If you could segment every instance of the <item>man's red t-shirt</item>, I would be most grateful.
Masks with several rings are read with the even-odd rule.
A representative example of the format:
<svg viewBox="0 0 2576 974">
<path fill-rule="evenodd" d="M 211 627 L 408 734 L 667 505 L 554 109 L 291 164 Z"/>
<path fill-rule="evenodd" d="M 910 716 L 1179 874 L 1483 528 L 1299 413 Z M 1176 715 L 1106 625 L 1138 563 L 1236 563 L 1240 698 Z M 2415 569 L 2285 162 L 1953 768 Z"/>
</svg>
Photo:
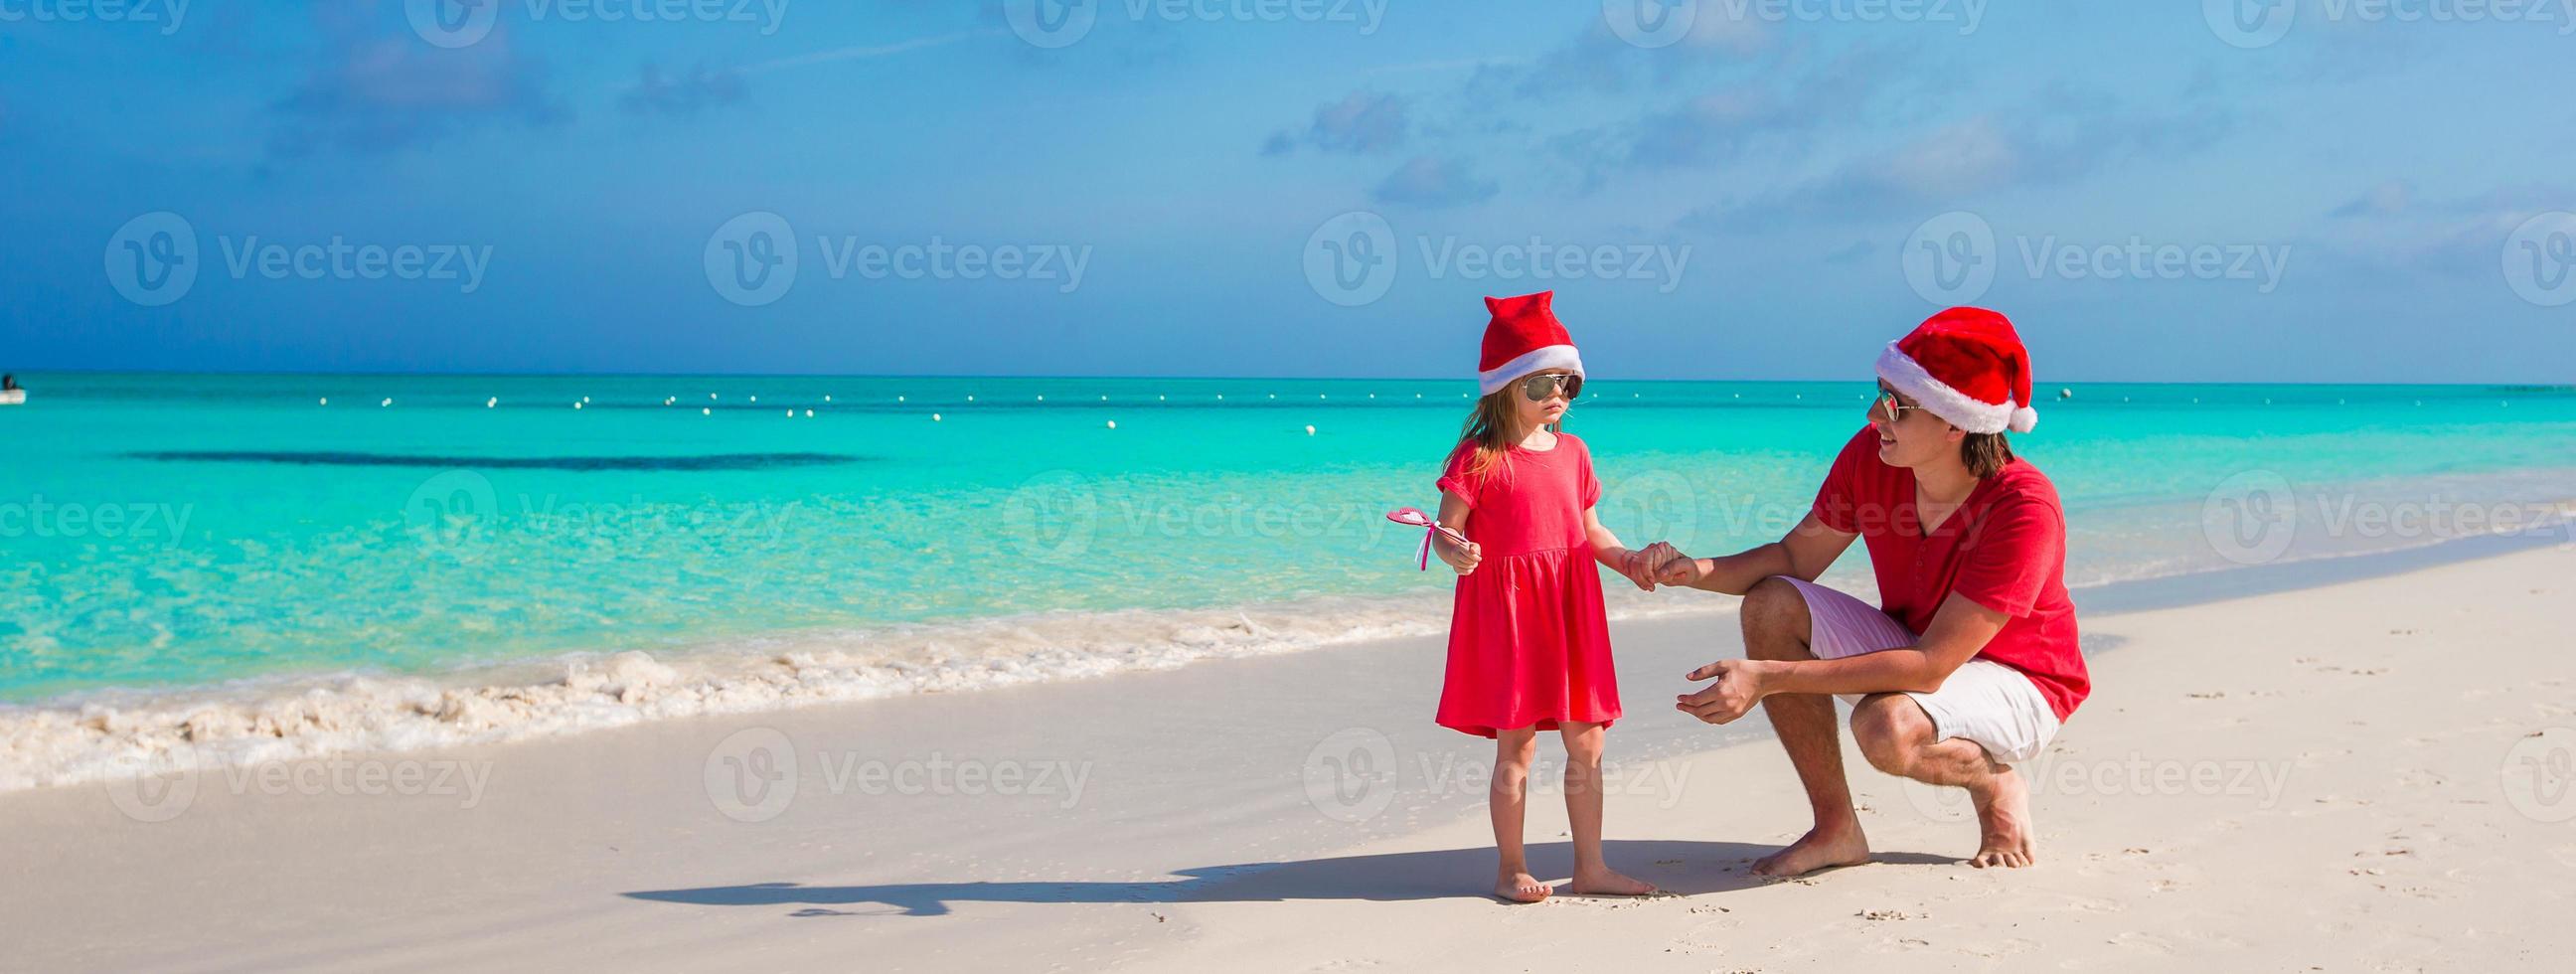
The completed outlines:
<svg viewBox="0 0 2576 974">
<path fill-rule="evenodd" d="M 1984 607 L 2011 617 L 1977 656 L 2010 666 L 2028 675 L 2063 721 L 2089 693 L 2089 674 L 2079 650 L 2075 612 L 2063 579 L 2065 528 L 2061 504 L 2052 482 L 2019 457 L 1979 483 L 1957 510 L 1927 538 L 1922 532 L 1912 471 L 1879 460 L 1877 432 L 1866 426 L 1840 451 L 1811 508 L 1819 521 L 1834 530 L 1861 535 L 1867 546 L 1886 613 L 1920 637 L 1943 602 L 1954 592 Z"/>
</svg>

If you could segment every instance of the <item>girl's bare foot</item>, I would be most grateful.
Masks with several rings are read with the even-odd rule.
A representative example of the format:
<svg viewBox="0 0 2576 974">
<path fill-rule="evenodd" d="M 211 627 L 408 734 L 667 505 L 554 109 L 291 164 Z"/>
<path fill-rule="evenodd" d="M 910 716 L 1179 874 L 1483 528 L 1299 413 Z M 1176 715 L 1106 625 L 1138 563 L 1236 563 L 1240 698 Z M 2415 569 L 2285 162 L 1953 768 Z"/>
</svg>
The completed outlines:
<svg viewBox="0 0 2576 974">
<path fill-rule="evenodd" d="M 1534 903 L 1547 899 L 1552 893 L 1552 888 L 1526 872 L 1502 872 L 1493 894 L 1507 902 Z"/>
<path fill-rule="evenodd" d="M 2007 768 L 1994 777 L 1991 791 L 1981 795 L 1971 793 L 1981 830 L 1981 847 L 1969 864 L 1978 868 L 1993 866 L 2015 868 L 2030 866 L 2035 862 L 2035 845 L 2032 839 L 2027 786 L 2017 771 Z"/>
<path fill-rule="evenodd" d="M 1862 864 L 1869 861 L 1870 854 L 1865 835 L 1855 823 L 1829 833 L 1820 828 L 1809 832 L 1793 844 L 1754 863 L 1751 870 L 1756 874 L 1775 877 L 1792 877 L 1827 868 Z"/>
<path fill-rule="evenodd" d="M 1643 896 L 1661 892 L 1653 884 L 1632 878 L 1604 867 L 1592 872 L 1578 871 L 1569 885 L 1569 891 L 1577 895 L 1598 896 Z"/>
</svg>

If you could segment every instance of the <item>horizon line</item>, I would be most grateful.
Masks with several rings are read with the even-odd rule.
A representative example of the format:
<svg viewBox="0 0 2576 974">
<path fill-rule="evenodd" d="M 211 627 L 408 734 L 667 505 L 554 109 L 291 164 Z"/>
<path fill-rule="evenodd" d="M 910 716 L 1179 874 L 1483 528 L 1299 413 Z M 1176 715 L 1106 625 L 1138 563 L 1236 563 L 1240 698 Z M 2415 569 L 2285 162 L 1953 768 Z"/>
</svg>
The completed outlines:
<svg viewBox="0 0 2576 974">
<path fill-rule="evenodd" d="M 1453 382 L 1473 385 L 1472 378 L 1449 376 L 1360 376 L 995 373 L 927 373 L 729 372 L 647 371 L 624 372 L 474 371 L 184 370 L 160 369 L 41 369 L 8 371 L 12 376 L 96 375 L 231 377 L 464 378 L 733 378 L 756 379 L 1002 379 L 1345 382 Z M 2576 384 L 2503 380 L 2448 381 L 2216 380 L 2134 380 L 2062 379 L 2035 385 L 2035 389 L 2084 385 L 2178 386 L 2402 386 L 2507 387 L 2540 391 L 2576 391 Z M 1833 378 L 1620 378 L 1615 382 L 1668 384 L 1714 382 L 1792 384 L 1824 384 L 1873 380 L 1846 376 Z"/>
</svg>

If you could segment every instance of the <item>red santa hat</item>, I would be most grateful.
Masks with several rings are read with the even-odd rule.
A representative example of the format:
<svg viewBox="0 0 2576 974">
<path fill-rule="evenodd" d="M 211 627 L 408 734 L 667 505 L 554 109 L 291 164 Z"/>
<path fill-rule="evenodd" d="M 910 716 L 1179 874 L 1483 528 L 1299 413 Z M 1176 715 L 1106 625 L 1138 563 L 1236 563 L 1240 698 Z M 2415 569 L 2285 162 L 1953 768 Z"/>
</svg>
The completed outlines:
<svg viewBox="0 0 2576 974">
<path fill-rule="evenodd" d="M 1480 394 L 1492 394 L 1529 375 L 1549 369 L 1568 369 L 1580 377 L 1584 371 L 1576 346 L 1551 310 L 1552 290 L 1507 298 L 1485 297 L 1491 317 L 1483 338 L 1479 368 Z"/>
<path fill-rule="evenodd" d="M 1889 344 L 1876 363 L 1877 376 L 1953 426 L 1972 433 L 2027 432 L 2034 428 L 2038 417 L 2032 406 L 2032 378 L 2028 353 L 2009 320 L 1999 312 L 1973 307 L 1953 307 L 1935 314 L 1903 338 Z"/>
</svg>

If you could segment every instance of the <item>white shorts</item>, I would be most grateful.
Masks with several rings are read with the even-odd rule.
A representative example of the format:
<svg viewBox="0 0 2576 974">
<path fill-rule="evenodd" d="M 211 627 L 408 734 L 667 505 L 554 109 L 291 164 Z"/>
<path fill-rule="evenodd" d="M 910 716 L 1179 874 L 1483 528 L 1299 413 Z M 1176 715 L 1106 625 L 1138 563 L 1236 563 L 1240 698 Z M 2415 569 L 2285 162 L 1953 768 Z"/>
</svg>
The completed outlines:
<svg viewBox="0 0 2576 974">
<path fill-rule="evenodd" d="M 2025 675 L 2009 666 L 1975 657 L 1953 672 L 1935 692 L 1907 692 L 1932 721 L 1937 739 L 1962 738 L 1979 744 L 1997 763 L 2016 764 L 2036 758 L 2060 729 L 2060 722 L 2044 695 Z M 1802 594 L 1811 619 L 1810 649 L 1818 659 L 1836 659 L 1914 645 L 1917 636 L 1886 614 L 1850 595 L 1800 579 L 1780 575 Z M 1860 695 L 1841 695 L 1846 703 L 1858 703 Z"/>
</svg>

